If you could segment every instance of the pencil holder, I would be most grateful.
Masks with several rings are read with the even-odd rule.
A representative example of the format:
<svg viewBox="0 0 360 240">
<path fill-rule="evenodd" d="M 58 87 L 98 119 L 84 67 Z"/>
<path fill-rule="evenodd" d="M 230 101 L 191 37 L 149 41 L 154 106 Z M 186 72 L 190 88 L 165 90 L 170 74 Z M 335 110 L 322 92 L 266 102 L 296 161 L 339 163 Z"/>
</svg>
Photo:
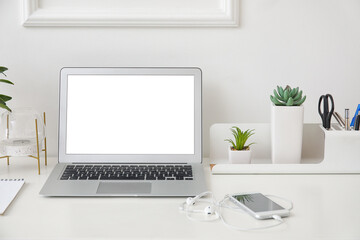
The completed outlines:
<svg viewBox="0 0 360 240">
<path fill-rule="evenodd" d="M 333 128 L 327 130 L 320 126 L 324 133 L 325 140 L 324 149 L 324 159 L 329 162 L 335 165 L 340 169 L 344 167 L 344 165 L 360 166 L 360 160 L 359 162 L 360 154 L 360 131 L 355 131 L 337 130 Z"/>
</svg>

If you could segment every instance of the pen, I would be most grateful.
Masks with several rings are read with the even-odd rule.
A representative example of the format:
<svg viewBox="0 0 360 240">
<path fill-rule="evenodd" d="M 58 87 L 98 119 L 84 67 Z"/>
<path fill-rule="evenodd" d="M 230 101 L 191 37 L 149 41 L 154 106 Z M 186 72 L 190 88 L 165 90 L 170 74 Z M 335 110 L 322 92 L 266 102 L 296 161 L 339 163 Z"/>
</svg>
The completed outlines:
<svg viewBox="0 0 360 240">
<path fill-rule="evenodd" d="M 354 125 L 354 130 L 358 130 L 357 131 L 359 130 L 360 121 L 360 117 L 359 113 L 356 117 L 356 119 Z"/>
<path fill-rule="evenodd" d="M 345 130 L 350 130 L 349 119 L 349 109 L 345 109 Z"/>
<path fill-rule="evenodd" d="M 344 128 L 345 127 L 345 123 L 344 120 L 338 112 L 334 112 L 334 116 L 337 121 L 338 122 L 340 126 Z"/>
<path fill-rule="evenodd" d="M 360 110 L 360 104 L 358 104 L 358 105 L 355 112 L 354 116 L 351 121 L 350 125 L 351 127 L 354 126 L 356 118 L 359 114 Z"/>
</svg>

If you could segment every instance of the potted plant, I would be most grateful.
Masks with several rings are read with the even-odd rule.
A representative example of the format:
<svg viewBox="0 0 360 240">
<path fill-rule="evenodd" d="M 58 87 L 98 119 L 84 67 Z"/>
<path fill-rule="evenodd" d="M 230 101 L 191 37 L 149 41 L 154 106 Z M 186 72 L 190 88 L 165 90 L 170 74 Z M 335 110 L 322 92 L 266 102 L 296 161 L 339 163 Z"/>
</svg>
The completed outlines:
<svg viewBox="0 0 360 240">
<path fill-rule="evenodd" d="M 6 95 L 0 94 L 0 108 L 4 109 L 11 112 L 11 110 L 6 104 L 6 102 L 12 99 L 12 97 Z M 6 74 L 4 72 L 8 70 L 8 68 L 1 66 L 0 67 L 0 75 L 4 75 L 6 78 Z M 10 81 L 5 79 L 1 79 L 1 76 L 0 78 L 0 82 L 8 84 L 14 84 Z"/>
<path fill-rule="evenodd" d="M 272 163 L 300 163 L 301 159 L 303 128 L 303 123 L 304 109 L 303 104 L 306 99 L 306 96 L 302 96 L 303 92 L 298 88 L 291 88 L 289 85 L 284 88 L 277 86 L 277 90 L 274 88 L 274 96 L 270 95 L 270 98 L 272 102 L 271 117 L 271 134 L 272 156 Z"/>
<path fill-rule="evenodd" d="M 251 143 L 247 145 L 245 145 L 250 136 L 254 135 L 254 129 L 250 130 L 243 131 L 239 128 L 235 126 L 230 129 L 231 130 L 234 137 L 234 141 L 231 139 L 225 139 L 225 141 L 227 141 L 232 144 L 231 145 L 229 149 L 229 161 L 232 163 L 242 163 L 247 164 L 251 162 L 251 152 L 250 145 L 254 144 L 255 143 Z"/>
</svg>

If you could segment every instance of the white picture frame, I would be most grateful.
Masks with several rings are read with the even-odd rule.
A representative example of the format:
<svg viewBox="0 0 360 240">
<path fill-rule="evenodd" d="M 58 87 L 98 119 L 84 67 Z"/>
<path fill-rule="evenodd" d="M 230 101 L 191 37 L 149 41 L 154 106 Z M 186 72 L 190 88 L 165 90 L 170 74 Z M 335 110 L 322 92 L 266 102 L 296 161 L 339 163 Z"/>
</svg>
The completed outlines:
<svg viewBox="0 0 360 240">
<path fill-rule="evenodd" d="M 104 7 L 101 1 L 90 1 L 92 8 L 89 8 L 87 3 L 83 8 L 80 0 L 75 8 L 67 6 L 60 0 L 52 0 L 45 4 L 47 0 L 23 0 L 23 18 L 22 25 L 26 27 L 57 26 L 78 26 L 99 27 L 103 26 L 126 27 L 235 27 L 239 26 L 239 0 L 215 0 L 211 1 L 199 0 L 186 1 L 186 8 L 177 8 L 164 0 L 143 0 L 142 4 L 137 4 L 146 7 L 140 8 L 136 7 L 128 8 L 132 0 L 124 1 L 112 1 L 111 4 L 115 4 L 114 8 Z M 178 0 L 177 4 L 182 4 L 182 0 Z M 54 5 L 49 7 L 50 2 Z M 67 5 L 70 2 L 66 1 Z"/>
</svg>

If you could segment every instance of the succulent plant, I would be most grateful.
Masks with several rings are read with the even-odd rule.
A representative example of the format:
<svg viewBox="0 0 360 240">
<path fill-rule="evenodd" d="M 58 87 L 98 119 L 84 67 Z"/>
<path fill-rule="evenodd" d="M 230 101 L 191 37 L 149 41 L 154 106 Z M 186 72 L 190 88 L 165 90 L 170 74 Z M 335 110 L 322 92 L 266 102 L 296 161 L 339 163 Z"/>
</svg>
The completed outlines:
<svg viewBox="0 0 360 240">
<path fill-rule="evenodd" d="M 235 141 L 234 141 L 231 139 L 225 139 L 225 141 L 227 141 L 231 143 L 232 145 L 232 149 L 235 150 L 248 150 L 249 146 L 255 143 L 250 143 L 249 145 L 245 146 L 246 142 L 250 136 L 252 136 L 254 133 L 254 129 L 250 130 L 243 131 L 238 127 L 235 126 L 230 129 L 235 139 Z"/>
<path fill-rule="evenodd" d="M 300 106 L 306 99 L 306 95 L 302 96 L 302 90 L 299 91 L 299 87 L 295 88 L 291 88 L 290 86 L 286 86 L 284 90 L 282 87 L 277 86 L 277 92 L 275 88 L 274 91 L 274 96 L 270 95 L 270 98 L 273 103 L 277 106 Z"/>
</svg>

